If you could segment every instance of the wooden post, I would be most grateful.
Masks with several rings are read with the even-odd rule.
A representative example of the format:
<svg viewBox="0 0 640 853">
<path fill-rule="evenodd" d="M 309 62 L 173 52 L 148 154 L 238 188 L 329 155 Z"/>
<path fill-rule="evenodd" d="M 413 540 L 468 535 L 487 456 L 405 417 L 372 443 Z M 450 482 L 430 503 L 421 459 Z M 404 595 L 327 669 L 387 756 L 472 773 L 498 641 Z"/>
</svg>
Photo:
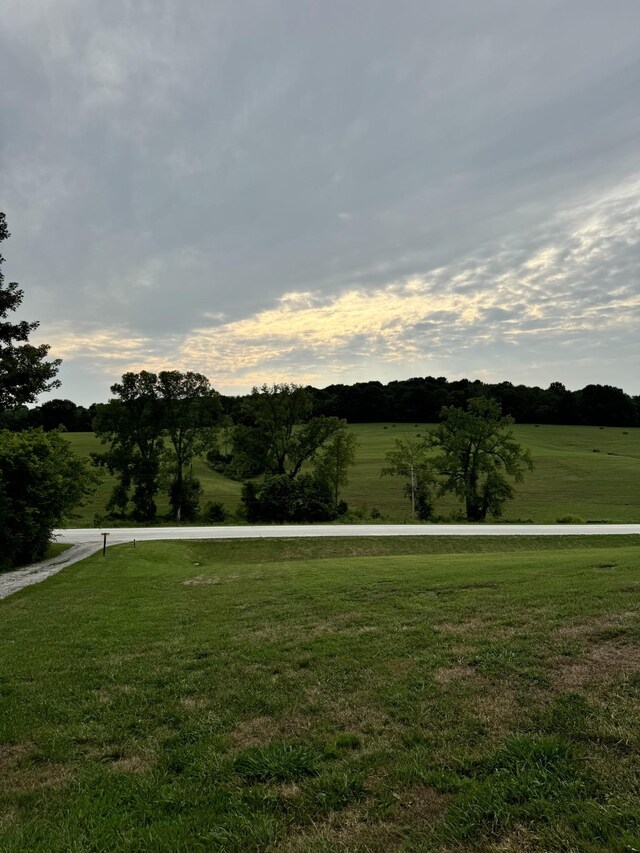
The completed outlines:
<svg viewBox="0 0 640 853">
<path fill-rule="evenodd" d="M 110 534 L 107 532 L 102 532 L 101 534 L 103 537 L 103 549 L 102 554 L 104 558 L 106 555 L 106 546 L 107 536 Z"/>
</svg>

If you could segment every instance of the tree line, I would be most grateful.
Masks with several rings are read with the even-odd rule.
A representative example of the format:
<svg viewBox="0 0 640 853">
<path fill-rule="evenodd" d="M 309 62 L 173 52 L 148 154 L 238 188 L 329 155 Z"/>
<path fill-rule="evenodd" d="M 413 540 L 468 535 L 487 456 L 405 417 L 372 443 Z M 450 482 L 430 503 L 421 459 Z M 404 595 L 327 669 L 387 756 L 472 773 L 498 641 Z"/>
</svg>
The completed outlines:
<svg viewBox="0 0 640 853">
<path fill-rule="evenodd" d="M 438 422 L 442 408 L 453 406 L 463 408 L 475 397 L 492 398 L 519 423 L 557 424 L 631 427 L 640 426 L 640 396 L 632 396 L 611 385 L 589 384 L 580 390 L 570 391 L 561 382 L 554 382 L 544 389 L 537 386 L 515 385 L 510 382 L 490 383 L 470 379 L 452 380 L 427 376 L 383 383 L 376 381 L 357 383 L 352 385 L 336 384 L 321 389 L 306 386 L 314 416 L 338 417 L 352 423 L 381 422 Z M 97 408 L 96 403 L 84 408 L 67 399 L 52 399 L 37 407 L 17 406 L 3 416 L 2 424 L 5 428 L 17 430 L 42 426 L 45 431 L 62 427 L 71 432 L 91 431 Z M 233 418 L 241 418 L 248 395 L 219 397 L 223 412 Z"/>
<path fill-rule="evenodd" d="M 545 389 L 535 386 L 515 385 L 510 382 L 490 383 L 466 379 L 449 381 L 444 377 L 427 377 L 395 381 L 384 384 L 376 381 L 342 385 L 331 385 L 323 389 L 311 389 L 315 413 L 344 418 L 351 423 L 382 422 L 421 422 L 434 423 L 440 420 L 441 411 L 447 407 L 465 408 L 471 399 L 481 397 L 493 399 L 519 423 L 613 426 L 640 426 L 640 396 L 630 396 L 620 389 L 609 385 L 590 384 L 578 391 L 570 391 L 561 382 L 553 382 Z"/>
</svg>

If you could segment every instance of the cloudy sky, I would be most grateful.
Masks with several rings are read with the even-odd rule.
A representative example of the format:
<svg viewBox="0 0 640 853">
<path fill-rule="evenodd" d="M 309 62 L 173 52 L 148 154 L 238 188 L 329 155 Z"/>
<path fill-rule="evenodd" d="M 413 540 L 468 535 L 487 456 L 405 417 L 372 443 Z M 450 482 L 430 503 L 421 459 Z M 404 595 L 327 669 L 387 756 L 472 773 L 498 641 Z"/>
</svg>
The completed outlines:
<svg viewBox="0 0 640 853">
<path fill-rule="evenodd" d="M 3 247 L 5 276 L 24 287 L 24 316 L 42 321 L 38 337 L 63 359 L 61 395 L 85 403 L 108 398 L 110 385 L 126 370 L 179 368 L 202 371 L 222 393 L 243 392 L 262 382 L 294 381 L 317 385 L 437 375 L 545 385 L 556 379 L 573 388 L 600 381 L 640 394 L 640 0 L 257 0 L 0 0 L 0 208 L 6 212 L 12 237 Z"/>
</svg>

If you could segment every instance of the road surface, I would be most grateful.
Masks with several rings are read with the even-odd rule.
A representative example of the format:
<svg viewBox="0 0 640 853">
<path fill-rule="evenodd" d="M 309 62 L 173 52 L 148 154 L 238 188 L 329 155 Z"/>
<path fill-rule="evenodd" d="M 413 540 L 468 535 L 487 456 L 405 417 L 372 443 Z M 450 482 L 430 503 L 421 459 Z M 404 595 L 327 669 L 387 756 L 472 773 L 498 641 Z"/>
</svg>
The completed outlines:
<svg viewBox="0 0 640 853">
<path fill-rule="evenodd" d="M 199 527 L 97 528 L 58 529 L 54 531 L 55 541 L 74 546 L 51 560 L 0 575 L 0 600 L 24 587 L 41 581 L 65 567 L 102 549 L 103 531 L 108 533 L 107 542 L 109 546 L 135 541 L 270 538 L 400 536 L 518 536 L 617 535 L 640 534 L 640 524 L 588 525 L 485 524 L 481 525 L 418 525 L 414 524 L 398 525 L 377 524 L 373 525 L 291 525 Z"/>
<path fill-rule="evenodd" d="M 176 527 L 61 529 L 54 531 L 55 540 L 64 543 L 79 543 L 102 542 L 101 532 L 108 532 L 107 543 L 112 545 L 124 542 L 158 540 L 277 538 L 371 536 L 482 536 L 499 535 L 503 536 L 542 535 L 607 535 L 640 534 L 640 524 L 583 524 L 579 525 L 495 524 L 474 525 L 470 524 L 408 524 L 400 525 L 380 524 L 346 525 L 263 525 L 188 527 Z"/>
</svg>

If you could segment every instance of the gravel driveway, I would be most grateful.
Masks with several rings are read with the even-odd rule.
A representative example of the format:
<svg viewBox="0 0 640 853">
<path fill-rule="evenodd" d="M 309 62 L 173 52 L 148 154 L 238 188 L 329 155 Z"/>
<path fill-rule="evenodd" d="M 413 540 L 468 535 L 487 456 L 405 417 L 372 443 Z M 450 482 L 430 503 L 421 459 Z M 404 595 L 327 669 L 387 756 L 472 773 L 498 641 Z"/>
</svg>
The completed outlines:
<svg viewBox="0 0 640 853">
<path fill-rule="evenodd" d="M 60 571 L 64 568 L 87 557 L 101 549 L 101 544 L 93 542 L 75 545 L 53 558 L 22 568 L 0 574 L 0 599 L 5 598 L 15 592 L 29 585 L 35 584 Z"/>
</svg>

